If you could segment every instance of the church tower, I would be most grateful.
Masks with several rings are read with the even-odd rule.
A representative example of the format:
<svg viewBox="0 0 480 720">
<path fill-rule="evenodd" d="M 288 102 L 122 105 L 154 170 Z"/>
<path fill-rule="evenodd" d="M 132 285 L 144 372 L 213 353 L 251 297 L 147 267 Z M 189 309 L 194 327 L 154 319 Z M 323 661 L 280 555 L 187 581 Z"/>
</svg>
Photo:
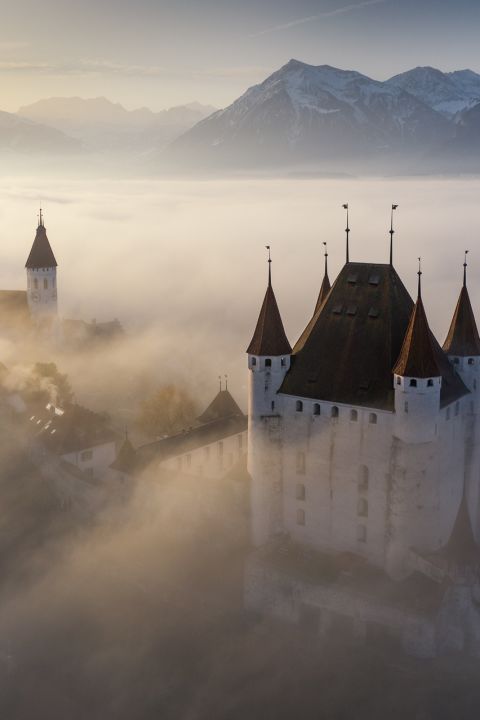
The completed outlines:
<svg viewBox="0 0 480 720">
<path fill-rule="evenodd" d="M 291 347 L 287 338 L 271 282 L 271 261 L 269 252 L 268 285 L 253 337 L 247 350 L 249 374 L 248 437 L 248 469 L 251 479 L 252 534 L 254 544 L 259 545 L 263 544 L 281 529 L 282 519 L 282 494 L 281 490 L 282 474 L 282 457 L 279 451 L 280 421 L 277 393 L 290 366 Z"/>
<path fill-rule="evenodd" d="M 40 209 L 38 226 L 33 244 L 25 266 L 27 271 L 27 292 L 28 304 L 31 315 L 36 323 L 42 324 L 54 321 L 57 317 L 57 280 L 56 275 L 57 263 L 48 239 L 41 209 Z"/>
</svg>

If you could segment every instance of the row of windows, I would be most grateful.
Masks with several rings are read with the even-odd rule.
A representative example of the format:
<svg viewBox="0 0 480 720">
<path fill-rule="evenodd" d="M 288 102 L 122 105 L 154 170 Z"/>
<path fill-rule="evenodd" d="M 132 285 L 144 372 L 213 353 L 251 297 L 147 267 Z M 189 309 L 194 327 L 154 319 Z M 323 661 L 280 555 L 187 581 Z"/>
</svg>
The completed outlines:
<svg viewBox="0 0 480 720">
<path fill-rule="evenodd" d="M 340 413 L 339 407 L 333 405 L 330 409 L 330 417 L 335 418 L 339 418 Z M 357 410 L 351 408 L 349 418 L 350 416 L 350 421 L 354 422 L 358 421 L 359 414 Z M 322 414 L 321 409 L 321 405 L 318 403 L 313 403 L 313 415 L 318 416 Z M 369 424 L 377 424 L 378 417 L 376 413 L 369 413 Z M 296 403 L 296 412 L 303 412 L 304 408 L 304 404 L 303 401 L 297 400 Z"/>
<path fill-rule="evenodd" d="M 184 459 L 187 467 L 191 467 L 192 461 L 192 453 L 188 453 L 185 457 L 181 456 L 177 458 L 177 467 L 180 471 L 182 467 Z M 224 441 L 219 441 L 216 446 L 217 450 L 217 456 L 222 463 L 224 454 Z M 211 455 L 211 446 L 207 446 L 203 448 L 204 461 L 209 462 Z M 241 453 L 244 445 L 243 439 L 243 435 L 237 435 L 237 444 L 238 452 Z M 228 453 L 229 464 L 233 464 L 233 453 Z"/>
<path fill-rule="evenodd" d="M 272 365 L 272 359 L 267 357 L 264 361 L 264 367 L 271 367 Z M 257 364 L 257 358 L 253 357 L 252 356 L 251 362 L 252 366 L 256 366 Z M 281 366 L 284 367 L 286 366 L 286 358 L 281 357 Z"/>
<path fill-rule="evenodd" d="M 473 365 L 475 362 L 474 358 L 468 358 L 468 365 Z M 453 364 L 459 364 L 460 360 L 458 357 L 455 357 L 453 362 L 455 363 Z"/>
<path fill-rule="evenodd" d="M 361 517 L 368 517 L 368 500 L 363 497 L 359 497 L 357 503 L 357 515 Z M 296 486 L 296 491 L 295 493 L 297 501 L 306 501 L 307 498 L 306 493 L 306 486 L 302 483 L 298 483 Z"/>
<path fill-rule="evenodd" d="M 37 290 L 39 287 L 39 282 L 38 278 L 34 278 L 33 281 L 33 288 Z M 48 278 L 44 278 L 43 281 L 43 288 L 47 290 L 49 286 L 48 282 Z M 52 288 L 55 288 L 55 278 L 53 278 L 52 281 Z"/>
<path fill-rule="evenodd" d="M 412 387 L 417 387 L 417 379 L 413 378 L 412 377 L 409 381 L 409 386 Z M 429 387 L 433 387 L 434 383 L 433 379 L 429 378 L 427 382 L 427 386 Z M 397 385 L 401 385 L 401 378 L 399 375 L 397 378 Z"/>
<path fill-rule="evenodd" d="M 358 492 L 367 492 L 369 487 L 369 470 L 367 466 L 363 465 L 358 468 Z M 298 451 L 296 455 L 296 471 L 298 475 L 302 475 L 306 474 L 306 454 L 302 451 Z M 298 484 L 297 487 L 297 492 L 301 492 L 304 496 L 299 498 L 297 494 L 297 499 L 298 499 L 305 499 L 305 490 L 299 491 L 298 489 L 305 486 Z"/>
</svg>

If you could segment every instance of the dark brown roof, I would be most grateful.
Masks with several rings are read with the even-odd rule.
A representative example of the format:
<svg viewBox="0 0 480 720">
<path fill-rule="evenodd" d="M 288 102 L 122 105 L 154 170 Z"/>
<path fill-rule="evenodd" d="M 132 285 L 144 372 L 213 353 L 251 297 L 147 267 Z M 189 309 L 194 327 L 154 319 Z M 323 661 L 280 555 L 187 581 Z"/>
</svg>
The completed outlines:
<svg viewBox="0 0 480 720">
<path fill-rule="evenodd" d="M 253 337 L 247 350 L 248 354 L 263 356 L 268 355 L 273 356 L 285 355 L 291 353 L 291 347 L 285 333 L 282 321 L 273 289 L 271 283 L 269 283 L 262 306 Z"/>
<path fill-rule="evenodd" d="M 42 224 L 38 226 L 35 238 L 29 255 L 25 267 L 31 269 L 57 267 L 57 262 L 54 255 L 47 236 L 45 226 Z"/>
<path fill-rule="evenodd" d="M 429 327 L 421 296 L 419 295 L 411 316 L 403 344 L 397 361 L 394 367 L 394 373 L 402 376 L 420 378 L 437 377 L 441 375 L 438 365 L 434 345 L 434 339 Z"/>
<path fill-rule="evenodd" d="M 221 418 L 225 418 L 234 415 L 243 415 L 241 410 L 228 390 L 227 389 L 219 391 L 213 400 L 202 414 L 197 419 L 199 423 L 204 423 Z"/>
<path fill-rule="evenodd" d="M 340 273 L 323 305 L 310 321 L 294 348 L 291 367 L 279 392 L 296 396 L 389 410 L 394 409 L 394 396 L 392 368 L 400 353 L 414 304 L 407 290 L 393 267 L 385 264 L 347 263 Z M 443 378 L 441 400 L 444 405 L 468 392 L 461 380 L 455 374 L 450 363 L 437 342 L 433 340 L 438 364 Z"/>
<path fill-rule="evenodd" d="M 319 310 L 321 306 L 330 292 L 331 286 L 327 272 L 326 272 L 323 279 L 319 294 L 315 308 L 315 314 Z"/>
<path fill-rule="evenodd" d="M 136 452 L 127 436 L 124 441 L 114 462 L 110 466 L 111 468 L 127 474 L 133 474 L 136 468 L 137 460 Z"/>
<path fill-rule="evenodd" d="M 461 290 L 448 334 L 443 347 L 444 351 L 449 355 L 462 357 L 467 356 L 476 356 L 480 355 L 480 340 L 474 315 L 467 288 L 464 284 Z"/>
<path fill-rule="evenodd" d="M 36 440 L 40 442 L 49 452 L 59 455 L 63 455 L 87 449 L 112 442 L 117 440 L 117 435 L 109 426 L 106 417 L 75 404 L 71 404 L 64 409 L 59 409 L 50 404 L 31 406 L 27 409 L 30 428 Z"/>
</svg>

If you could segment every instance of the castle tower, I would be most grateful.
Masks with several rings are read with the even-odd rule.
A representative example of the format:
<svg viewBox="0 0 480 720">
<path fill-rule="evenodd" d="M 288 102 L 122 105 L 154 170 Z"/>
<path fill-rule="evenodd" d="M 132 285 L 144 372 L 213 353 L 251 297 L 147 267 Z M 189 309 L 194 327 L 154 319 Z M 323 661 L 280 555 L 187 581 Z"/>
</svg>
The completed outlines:
<svg viewBox="0 0 480 720">
<path fill-rule="evenodd" d="M 249 375 L 248 434 L 248 470 L 252 479 L 251 487 L 252 535 L 254 544 L 259 545 L 264 543 L 281 528 L 281 464 L 282 460 L 278 445 L 275 440 L 279 430 L 280 418 L 277 405 L 277 393 L 290 366 L 291 347 L 286 336 L 271 281 L 271 261 L 269 253 L 268 285 L 255 330 L 247 351 Z"/>
<path fill-rule="evenodd" d="M 324 259 L 325 257 L 325 262 L 324 277 L 321 286 L 318 298 L 315 307 L 314 314 L 316 314 L 323 304 L 329 293 L 331 288 L 331 285 L 328 274 L 328 254 L 327 250 L 326 243 L 324 243 L 325 248 Z"/>
<path fill-rule="evenodd" d="M 40 208 L 39 222 L 33 244 L 25 266 L 27 271 L 27 294 L 29 310 L 34 321 L 40 325 L 57 319 L 57 282 L 56 275 L 57 263 L 48 239 L 41 209 Z"/>
<path fill-rule="evenodd" d="M 393 369 L 395 397 L 395 436 L 407 443 L 425 443 L 434 440 L 437 430 L 437 421 L 440 408 L 440 397 L 442 382 L 442 374 L 439 367 L 434 346 L 434 340 L 429 327 L 421 295 L 421 270 L 418 274 L 418 298 L 412 313 L 398 361 Z"/>
</svg>

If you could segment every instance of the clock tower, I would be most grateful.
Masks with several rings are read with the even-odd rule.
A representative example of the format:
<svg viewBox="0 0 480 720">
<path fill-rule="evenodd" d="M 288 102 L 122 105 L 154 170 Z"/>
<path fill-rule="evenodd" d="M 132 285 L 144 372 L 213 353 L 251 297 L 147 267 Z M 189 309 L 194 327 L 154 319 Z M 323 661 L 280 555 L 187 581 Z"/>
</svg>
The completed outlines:
<svg viewBox="0 0 480 720">
<path fill-rule="evenodd" d="M 57 280 L 56 275 L 57 263 L 47 236 L 42 212 L 40 208 L 38 227 L 33 244 L 25 266 L 27 271 L 27 295 L 29 309 L 32 317 L 37 323 L 44 324 L 44 322 L 52 321 L 57 318 Z"/>
</svg>

